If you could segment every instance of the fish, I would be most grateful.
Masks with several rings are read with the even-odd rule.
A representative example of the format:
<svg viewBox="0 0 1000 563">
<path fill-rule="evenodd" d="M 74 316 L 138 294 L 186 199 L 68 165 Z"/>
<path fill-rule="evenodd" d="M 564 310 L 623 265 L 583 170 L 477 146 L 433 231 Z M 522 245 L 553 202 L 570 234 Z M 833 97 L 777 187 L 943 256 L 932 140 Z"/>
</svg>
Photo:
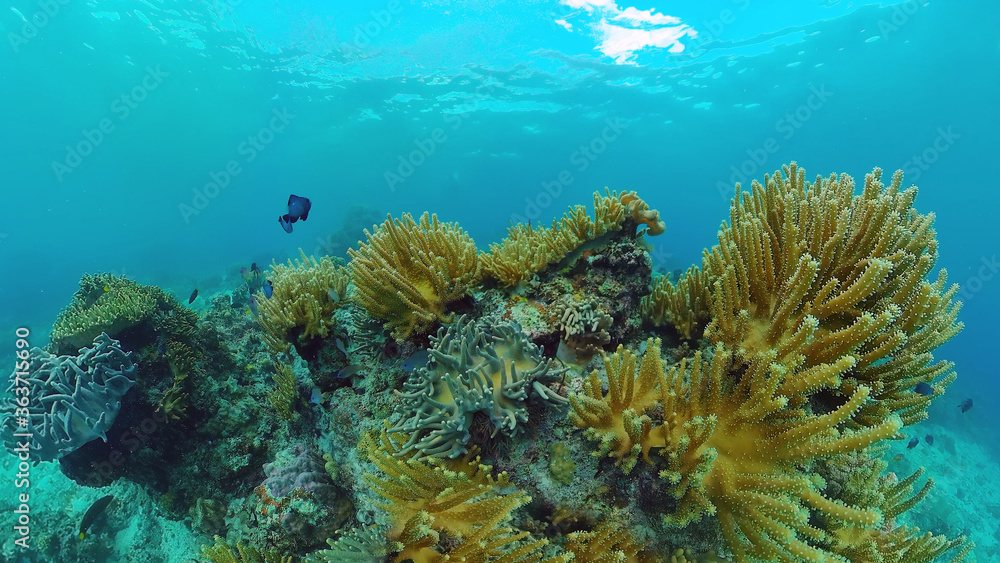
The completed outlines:
<svg viewBox="0 0 1000 563">
<path fill-rule="evenodd" d="M 107 284 L 101 288 L 97 288 L 90 292 L 84 299 L 83 305 L 88 308 L 98 301 L 104 294 L 110 292 L 110 288 Z"/>
<path fill-rule="evenodd" d="M 195 288 L 191 295 L 190 295 L 188 303 L 191 304 L 194 302 L 198 295 L 198 288 Z"/>
<path fill-rule="evenodd" d="M 259 315 L 258 303 L 254 296 L 251 295 L 248 300 L 248 304 L 250 312 L 255 316 Z"/>
<path fill-rule="evenodd" d="M 336 348 L 342 352 L 345 356 L 347 355 L 347 351 L 343 341 L 340 337 L 335 339 L 335 344 Z"/>
<path fill-rule="evenodd" d="M 256 262 L 252 262 L 250 270 L 254 277 L 258 277 L 263 274 L 262 273 L 261 269 L 257 266 Z"/>
<path fill-rule="evenodd" d="M 562 340 L 561 339 L 557 348 L 556 358 L 566 364 L 575 365 L 581 363 L 574 349 Z"/>
<path fill-rule="evenodd" d="M 336 305 L 337 302 L 338 304 L 341 299 L 340 294 L 334 289 L 329 289 L 328 294 L 331 299 Z"/>
<path fill-rule="evenodd" d="M 270 299 L 272 297 L 273 291 L 273 285 L 271 281 L 269 280 L 263 287 L 263 292 L 266 298 Z"/>
<path fill-rule="evenodd" d="M 311 402 L 318 405 L 322 405 L 324 398 L 322 393 L 318 387 L 313 387 L 311 392 L 310 401 Z"/>
<path fill-rule="evenodd" d="M 357 374 L 362 368 L 362 366 L 354 364 L 350 364 L 339 370 L 336 375 L 337 378 L 342 379 L 351 377 Z"/>
<path fill-rule="evenodd" d="M 909 442 L 907 446 L 907 449 L 912 449 L 916 447 L 919 443 L 919 439 L 917 437 L 913 437 Z"/>
<path fill-rule="evenodd" d="M 401 366 L 405 371 L 410 372 L 418 368 L 423 367 L 426 365 L 430 358 L 430 353 L 424 348 L 413 353 L 402 362 Z"/>
<path fill-rule="evenodd" d="M 307 220 L 311 207 L 311 201 L 307 198 L 291 194 L 289 197 L 287 205 L 288 209 L 288 213 L 279 217 L 278 222 L 287 233 L 292 233 L 292 224 L 299 220 Z"/>
<path fill-rule="evenodd" d="M 88 509 L 84 515 L 80 525 L 79 535 L 79 539 L 84 539 L 86 532 L 93 523 L 114 499 L 113 495 L 107 495 L 94 502 Z"/>
<path fill-rule="evenodd" d="M 253 278 L 253 274 L 251 270 L 245 267 L 241 267 L 240 271 L 241 277 L 244 281 L 248 281 Z"/>
<path fill-rule="evenodd" d="M 918 394 L 925 396 L 930 396 L 934 394 L 934 389 L 928 383 L 924 382 L 918 382 L 914 388 L 914 391 Z"/>
<path fill-rule="evenodd" d="M 967 398 L 961 402 L 958 406 L 963 414 L 973 407 L 973 401 L 971 398 Z"/>
<path fill-rule="evenodd" d="M 930 434 L 925 435 L 925 440 L 928 445 L 933 445 L 934 441 L 934 437 Z"/>
<path fill-rule="evenodd" d="M 897 462 L 903 460 L 904 458 L 904 454 L 900 453 L 900 454 L 895 455 L 892 459 Z"/>
</svg>

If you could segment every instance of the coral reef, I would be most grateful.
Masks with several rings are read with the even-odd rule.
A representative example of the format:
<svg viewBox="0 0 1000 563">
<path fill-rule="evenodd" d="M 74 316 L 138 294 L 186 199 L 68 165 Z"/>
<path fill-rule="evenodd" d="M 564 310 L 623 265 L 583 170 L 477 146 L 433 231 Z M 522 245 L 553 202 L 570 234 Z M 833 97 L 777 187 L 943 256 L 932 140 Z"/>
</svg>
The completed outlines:
<svg viewBox="0 0 1000 563">
<path fill-rule="evenodd" d="M 543 384 L 561 374 L 556 370 L 550 370 L 548 361 L 542 359 L 537 347 L 528 342 L 511 325 L 499 324 L 487 330 L 463 316 L 450 326 L 441 328 L 433 341 L 427 366 L 417 370 L 406 382 L 400 396 L 406 403 L 406 410 L 401 421 L 391 431 L 410 434 L 410 438 L 403 448 L 404 452 L 419 451 L 423 455 L 455 457 L 466 452 L 474 413 L 481 412 L 487 416 L 494 429 L 508 436 L 516 436 L 528 420 L 526 402 L 530 392 L 541 399 L 557 405 L 565 403 L 565 399 Z"/>
<path fill-rule="evenodd" d="M 61 353 L 70 353 L 90 344 L 103 332 L 115 337 L 122 331 L 132 327 L 151 316 L 157 307 L 157 300 L 165 294 L 158 288 L 140 285 L 123 277 L 110 274 L 84 274 L 71 303 L 60 314 L 54 323 L 50 339 L 55 349 Z"/>
<path fill-rule="evenodd" d="M 448 311 L 449 304 L 465 297 L 480 278 L 480 262 L 474 241 L 455 223 L 441 223 L 436 216 L 423 213 L 418 224 L 408 213 L 395 221 L 390 217 L 372 233 L 365 231 L 367 242 L 359 242 L 359 248 L 347 251 L 351 258 L 350 267 L 355 286 L 354 298 L 372 316 L 386 321 L 385 325 L 397 339 L 403 339 L 415 331 L 426 331 L 436 321 L 449 322 L 453 316 Z"/>
<path fill-rule="evenodd" d="M 287 265 L 272 264 L 270 280 L 274 286 L 271 298 L 266 298 L 261 290 L 256 293 L 255 298 L 258 304 L 260 325 L 265 329 L 265 341 L 274 352 L 287 351 L 293 344 L 302 357 L 311 356 L 310 347 L 314 342 L 327 336 L 333 324 L 333 312 L 345 303 L 350 276 L 347 269 L 338 265 L 333 258 L 325 256 L 318 259 L 307 255 L 300 249 L 301 259 L 294 262 L 290 259 Z"/>
<path fill-rule="evenodd" d="M 281 363 L 274 364 L 275 372 L 273 376 L 274 385 L 274 389 L 268 393 L 268 400 L 273 408 L 286 420 L 290 420 L 294 417 L 293 404 L 297 396 L 297 387 L 293 369 L 288 365 Z"/>
<path fill-rule="evenodd" d="M 640 306 L 642 317 L 655 326 L 672 325 L 683 338 L 688 340 L 701 338 L 701 334 L 711 317 L 709 308 L 711 283 L 707 274 L 696 266 L 692 266 L 681 275 L 675 284 L 671 282 L 669 276 L 661 276 L 654 279 L 650 294 L 642 298 Z"/>
<path fill-rule="evenodd" d="M 101 438 L 107 441 L 106 431 L 110 429 L 119 412 L 122 398 L 133 385 L 137 367 L 117 341 L 102 333 L 96 337 L 90 347 L 80 348 L 78 355 L 55 356 L 37 348 L 30 350 L 27 384 L 40 398 L 29 402 L 27 408 L 19 408 L 14 396 L 15 380 L 8 390 L 9 396 L 0 409 L 4 416 L 2 427 L 8 450 L 15 451 L 18 428 L 25 419 L 28 424 L 20 432 L 30 432 L 30 451 L 34 462 L 56 460 L 74 451 L 90 441 Z"/>
</svg>

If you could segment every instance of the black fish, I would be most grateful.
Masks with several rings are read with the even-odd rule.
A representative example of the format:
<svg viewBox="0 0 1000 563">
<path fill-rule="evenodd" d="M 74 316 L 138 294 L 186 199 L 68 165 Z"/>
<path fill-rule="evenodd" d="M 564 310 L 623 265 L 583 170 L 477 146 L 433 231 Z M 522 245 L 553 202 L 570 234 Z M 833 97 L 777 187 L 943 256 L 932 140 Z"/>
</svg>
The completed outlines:
<svg viewBox="0 0 1000 563">
<path fill-rule="evenodd" d="M 191 295 L 190 295 L 188 303 L 192 304 L 197 297 L 198 295 L 198 288 L 195 288 Z"/>
<path fill-rule="evenodd" d="M 113 495 L 107 495 L 94 502 L 88 509 L 84 515 L 80 525 L 79 538 L 84 539 L 87 530 L 97 518 L 108 506 L 114 499 Z"/>
<path fill-rule="evenodd" d="M 916 447 L 919 443 L 919 439 L 917 437 L 913 437 L 909 442 L 907 446 L 907 449 L 912 449 Z"/>
<path fill-rule="evenodd" d="M 288 209 L 288 213 L 279 217 L 278 222 L 287 233 L 292 233 L 292 224 L 300 219 L 304 221 L 307 220 L 311 207 L 311 201 L 307 198 L 291 194 L 289 197 L 287 205 Z"/>
<path fill-rule="evenodd" d="M 933 395 L 934 391 L 932 387 L 928 383 L 924 382 L 918 382 L 914 388 L 914 391 L 919 394 L 925 396 L 929 396 Z"/>
<path fill-rule="evenodd" d="M 959 407 L 962 413 L 965 413 L 973 407 L 973 401 L 971 398 L 967 398 L 960 403 Z"/>
<path fill-rule="evenodd" d="M 934 441 L 934 437 L 931 435 L 929 434 L 925 436 L 925 441 L 926 441 L 928 445 L 933 445 Z"/>
</svg>

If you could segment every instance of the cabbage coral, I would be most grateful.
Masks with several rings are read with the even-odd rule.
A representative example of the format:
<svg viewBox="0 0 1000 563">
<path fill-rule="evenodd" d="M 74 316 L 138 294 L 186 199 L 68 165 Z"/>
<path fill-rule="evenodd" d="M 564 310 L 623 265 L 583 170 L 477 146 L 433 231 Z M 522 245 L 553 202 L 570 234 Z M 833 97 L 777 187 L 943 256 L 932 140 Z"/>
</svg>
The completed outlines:
<svg viewBox="0 0 1000 563">
<path fill-rule="evenodd" d="M 868 386 L 875 400 L 866 404 L 857 418 L 860 423 L 877 423 L 897 412 L 908 425 L 925 418 L 930 398 L 910 391 L 917 382 L 934 383 L 936 396 L 953 380 L 952 362 L 934 362 L 931 352 L 962 329 L 956 318 L 961 304 L 954 301 L 958 286 L 947 287 L 944 269 L 933 282 L 925 280 L 937 261 L 937 242 L 932 225 L 935 216 L 918 214 L 912 207 L 918 189 L 901 190 L 902 172 L 897 172 L 889 186 L 882 185 L 880 168 L 868 175 L 861 195 L 854 195 L 854 181 L 845 174 L 807 183 L 803 172 L 794 163 L 766 179 L 763 186 L 754 181 L 751 193 L 737 194 L 731 206 L 731 224 L 721 226 L 718 245 L 704 255 L 703 268 L 714 281 L 711 298 L 712 320 L 705 332 L 712 342 L 724 342 L 746 364 L 772 350 L 786 371 L 809 374 L 779 390 L 795 403 L 803 403 L 809 394 L 827 385 L 848 396 L 861 386 Z"/>
<path fill-rule="evenodd" d="M 299 350 L 314 341 L 326 337 L 334 323 L 333 314 L 336 309 L 343 305 L 350 277 L 346 268 L 337 266 L 332 258 L 325 256 L 317 260 L 299 249 L 301 259 L 294 262 L 290 259 L 286 265 L 272 264 L 270 280 L 274 286 L 271 298 L 265 297 L 262 292 L 257 292 L 255 298 L 258 304 L 260 324 L 265 330 L 264 340 L 274 352 L 288 351 L 293 343 Z"/>
<path fill-rule="evenodd" d="M 415 331 L 425 331 L 436 321 L 450 322 L 452 316 L 447 309 L 449 304 L 466 296 L 480 279 L 479 257 L 474 241 L 455 223 L 441 223 L 435 215 L 422 214 L 418 224 L 409 214 L 404 213 L 401 219 L 393 220 L 390 216 L 373 234 L 366 230 L 367 243 L 360 242 L 357 250 L 349 249 L 350 267 L 355 285 L 355 299 L 371 316 L 384 320 L 396 339 L 404 339 Z"/>
</svg>

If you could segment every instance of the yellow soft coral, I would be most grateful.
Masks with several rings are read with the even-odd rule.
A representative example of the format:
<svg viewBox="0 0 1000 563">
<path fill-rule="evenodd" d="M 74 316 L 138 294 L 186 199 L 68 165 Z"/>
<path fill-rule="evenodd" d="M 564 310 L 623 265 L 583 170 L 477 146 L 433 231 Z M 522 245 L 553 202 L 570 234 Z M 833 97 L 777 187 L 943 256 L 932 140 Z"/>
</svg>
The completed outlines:
<svg viewBox="0 0 1000 563">
<path fill-rule="evenodd" d="M 348 249 L 356 299 L 371 316 L 384 320 L 397 339 L 407 338 L 412 332 L 426 330 L 436 321 L 449 322 L 453 316 L 446 311 L 449 304 L 466 296 L 480 278 L 480 262 L 474 241 L 455 223 L 441 223 L 435 215 L 422 214 L 419 223 L 405 212 L 400 219 L 394 220 L 390 217 L 372 233 L 365 229 L 367 243 L 359 242 L 358 250 Z"/>
<path fill-rule="evenodd" d="M 934 216 L 918 214 L 912 207 L 917 188 L 901 189 L 902 173 L 897 171 L 889 187 L 882 184 L 880 168 L 868 175 L 861 195 L 854 195 L 854 181 L 844 174 L 806 183 L 803 171 L 794 164 L 766 179 L 763 186 L 754 181 L 751 193 L 738 194 L 731 205 L 731 224 L 721 226 L 718 245 L 704 255 L 703 268 L 715 282 L 711 294 L 712 320 L 705 332 L 712 342 L 724 342 L 745 363 L 774 349 L 777 361 L 791 371 L 813 371 L 813 377 L 798 387 L 781 390 L 798 405 L 820 386 L 832 385 L 845 395 L 865 384 L 876 400 L 865 405 L 856 420 L 868 424 L 881 422 L 896 412 L 909 425 L 924 418 L 930 398 L 910 392 L 917 382 L 935 382 L 936 395 L 954 378 L 951 362 L 933 362 L 930 352 L 962 329 L 956 318 L 960 304 L 953 301 L 958 286 L 947 287 L 943 269 L 934 282 L 925 280 L 937 260 L 937 241 L 932 227 Z"/>
<path fill-rule="evenodd" d="M 677 280 L 676 285 L 670 281 L 669 276 L 661 276 L 655 279 L 650 294 L 641 298 L 640 311 L 644 319 L 657 326 L 672 324 L 682 337 L 689 340 L 699 338 L 701 331 L 710 319 L 710 281 L 708 275 L 696 266 L 692 266 Z"/>
<path fill-rule="evenodd" d="M 290 259 L 287 265 L 272 264 L 270 280 L 274 286 L 271 298 L 266 298 L 261 291 L 257 293 L 255 299 L 258 303 L 260 324 L 265 330 L 264 340 L 274 352 L 287 351 L 292 344 L 298 348 L 318 339 L 326 337 L 334 323 L 333 312 L 343 304 L 350 278 L 347 269 L 336 265 L 332 258 L 325 256 L 317 260 L 299 249 L 301 259 L 293 263 Z"/>
</svg>

